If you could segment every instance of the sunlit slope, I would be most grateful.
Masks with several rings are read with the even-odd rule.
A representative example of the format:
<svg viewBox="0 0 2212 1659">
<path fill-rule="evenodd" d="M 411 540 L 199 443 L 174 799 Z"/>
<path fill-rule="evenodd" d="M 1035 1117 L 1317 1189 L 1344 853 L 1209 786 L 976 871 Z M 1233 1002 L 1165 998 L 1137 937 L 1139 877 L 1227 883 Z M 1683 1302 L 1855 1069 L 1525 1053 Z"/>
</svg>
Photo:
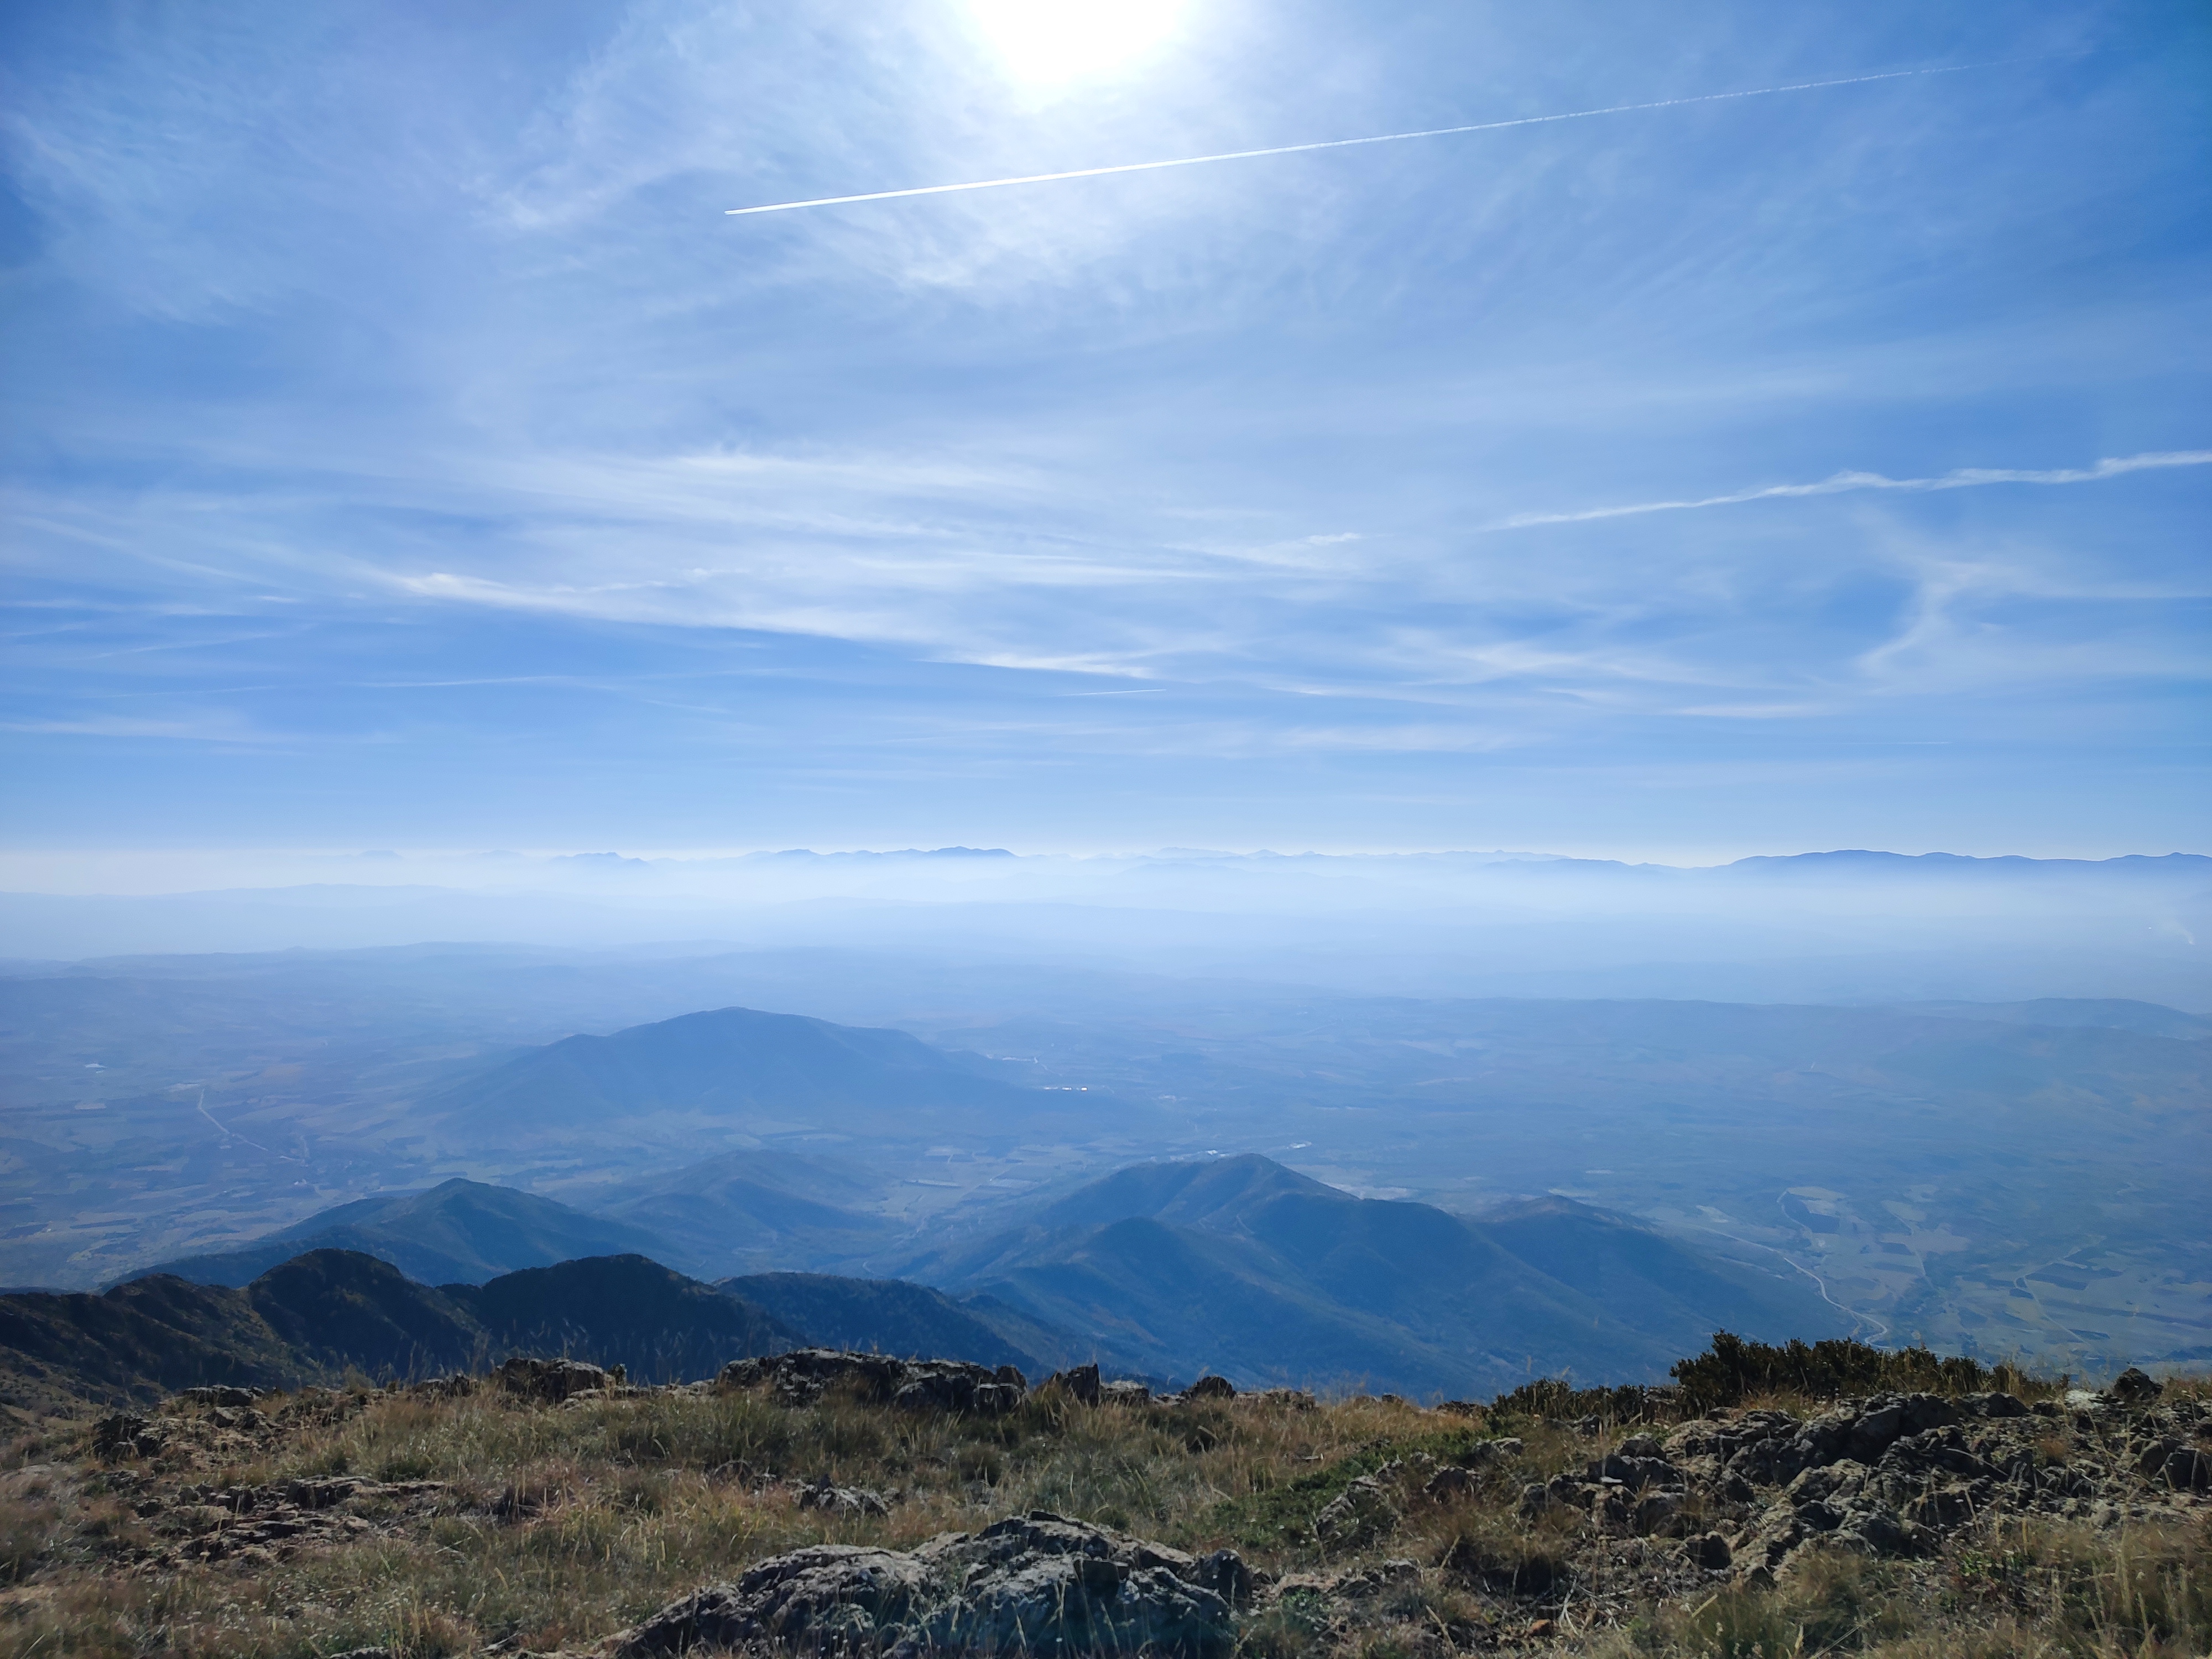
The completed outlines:
<svg viewBox="0 0 2212 1659">
<path fill-rule="evenodd" d="M 1811 1279 L 1794 1271 L 1767 1272 L 1710 1255 L 1619 1215 L 1553 1195 L 1485 1212 L 1478 1230 L 1510 1254 L 1595 1301 L 1621 1323 L 1665 1343 L 1674 1333 L 1712 1323 L 1717 1312 L 1729 1310 L 1718 1325 L 1740 1333 L 1771 1333 L 1813 1328 L 1805 1322 L 1826 1318 L 1822 1334 L 1840 1334 L 1847 1324 L 1832 1308 L 1822 1314 L 1808 1303 L 1815 1293 Z"/>
<path fill-rule="evenodd" d="M 1043 1210 L 1030 1224 L 915 1263 L 915 1274 L 959 1288 L 985 1291 L 1050 1322 L 1093 1334 L 1103 1351 L 1132 1368 L 1182 1376 L 1211 1367 L 1250 1381 L 1356 1382 L 1413 1394 L 1465 1393 L 1540 1371 L 1567 1370 L 1587 1379 L 1656 1376 L 1687 1333 L 1725 1328 L 1826 1335 L 1844 1327 L 1808 1284 L 1760 1280 L 1624 1220 L 1570 1206 L 1494 1237 L 1487 1227 L 1427 1205 L 1356 1199 L 1257 1156 L 1125 1170 Z"/>
</svg>

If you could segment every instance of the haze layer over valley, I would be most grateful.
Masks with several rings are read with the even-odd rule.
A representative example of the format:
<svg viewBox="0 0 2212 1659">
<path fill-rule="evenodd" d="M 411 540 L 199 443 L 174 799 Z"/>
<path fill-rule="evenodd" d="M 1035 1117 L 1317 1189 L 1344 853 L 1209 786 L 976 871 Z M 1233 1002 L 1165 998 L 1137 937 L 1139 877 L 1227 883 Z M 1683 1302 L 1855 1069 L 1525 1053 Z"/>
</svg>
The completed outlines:
<svg viewBox="0 0 2212 1659">
<path fill-rule="evenodd" d="M 482 860 L 495 874 L 465 890 L 395 879 L 168 896 L 4 900 L 65 945 L 131 934 L 198 950 L 12 963 L 0 991 L 9 1115 L 0 1281 L 88 1288 L 160 1265 L 235 1285 L 307 1247 L 370 1249 L 426 1283 L 629 1249 L 706 1280 L 798 1272 L 909 1280 L 1006 1307 L 1038 1346 L 1087 1343 L 1141 1375 L 1239 1363 L 1252 1377 L 1352 1377 L 1358 1340 L 1411 1392 L 1498 1382 L 1468 1357 L 1519 1344 L 1518 1366 L 1625 1377 L 1654 1374 L 1707 1317 L 1780 1336 L 1839 1334 L 2097 1372 L 2212 1352 L 2212 1249 L 2191 1221 L 2211 1157 L 2211 1006 L 2192 939 L 2206 920 L 2209 861 L 2189 856 L 2081 863 L 1829 855 L 1691 870 L 1490 855 L 1340 859 L 1184 854 L 1085 861 L 961 852 L 707 860 Z M 1553 1314 L 1510 1316 L 1470 1266 L 1378 1335 L 1379 1288 L 1298 1264 L 1350 1218 L 1255 1230 L 1244 1200 L 1179 1221 L 1146 1204 L 1069 1231 L 1055 1204 L 1132 1165 L 1229 1166 L 1256 1154 L 1314 1191 L 1519 1231 Z M 554 1206 L 502 1245 L 434 1244 L 341 1206 L 462 1178 Z M 1232 1357 L 1140 1310 L 1139 1286 L 1212 1277 L 1216 1308 L 1303 1297 Z M 416 927 L 434 907 L 465 923 L 532 915 L 538 928 L 657 944 L 359 945 L 360 929 Z M 1610 1259 L 1703 1285 L 1645 1354 Z M 1567 1304 L 1593 1295 L 1601 1342 L 1571 1338 Z M 877 949 L 790 940 L 873 937 Z"/>
</svg>

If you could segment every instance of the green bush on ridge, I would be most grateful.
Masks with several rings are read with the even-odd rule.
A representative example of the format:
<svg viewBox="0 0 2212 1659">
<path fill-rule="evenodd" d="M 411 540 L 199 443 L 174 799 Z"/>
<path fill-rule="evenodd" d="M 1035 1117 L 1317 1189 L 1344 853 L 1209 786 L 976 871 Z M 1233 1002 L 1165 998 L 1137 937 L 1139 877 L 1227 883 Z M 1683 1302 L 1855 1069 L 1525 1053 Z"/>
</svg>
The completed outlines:
<svg viewBox="0 0 2212 1659">
<path fill-rule="evenodd" d="M 1720 1331 L 1705 1354 L 1679 1361 L 1670 1369 L 1686 1410 L 1692 1412 L 1741 1405 L 1746 1399 L 1784 1393 L 1819 1399 L 1888 1392 L 1923 1392 L 1952 1395 L 1992 1390 L 2013 1392 L 2037 1385 L 2029 1377 L 2008 1364 L 1985 1368 L 1968 1357 L 1941 1357 L 1923 1346 L 1886 1351 L 1850 1338 L 1807 1343 L 1795 1339 L 1778 1347 Z"/>
</svg>

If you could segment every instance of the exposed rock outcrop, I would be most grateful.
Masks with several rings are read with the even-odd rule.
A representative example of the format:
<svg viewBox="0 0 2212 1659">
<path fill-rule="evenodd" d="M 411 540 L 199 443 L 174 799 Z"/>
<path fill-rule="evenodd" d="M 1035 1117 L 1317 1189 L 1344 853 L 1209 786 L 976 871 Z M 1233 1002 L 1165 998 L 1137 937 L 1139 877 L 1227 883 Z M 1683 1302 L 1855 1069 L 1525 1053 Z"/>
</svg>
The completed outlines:
<svg viewBox="0 0 2212 1659">
<path fill-rule="evenodd" d="M 973 1533 L 944 1534 L 910 1552 L 837 1545 L 815 1546 L 764 1560 L 735 1581 L 708 1587 L 672 1605 L 606 1645 L 608 1659 L 658 1659 L 693 1650 L 771 1642 L 804 1652 L 910 1656 L 957 1653 L 993 1655 L 1153 1654 L 1181 1659 L 1225 1659 L 1236 1642 L 1231 1598 L 1251 1583 L 1249 1570 L 1229 1551 L 1201 1558 L 1040 1510 Z"/>
<path fill-rule="evenodd" d="M 836 1390 L 860 1401 L 912 1410 L 931 1410 L 989 1415 L 1012 1410 L 1027 1393 L 1022 1373 L 1011 1364 L 993 1369 L 962 1360 L 905 1360 L 879 1354 L 810 1347 L 769 1357 L 738 1359 L 724 1366 L 715 1382 L 722 1390 L 769 1386 L 780 1405 L 809 1405 Z"/>
<path fill-rule="evenodd" d="M 506 1360 L 493 1374 L 496 1384 L 507 1392 L 543 1403 L 556 1404 L 579 1395 L 601 1392 L 623 1385 L 626 1377 L 620 1365 L 611 1370 L 592 1364 L 568 1359 L 545 1359 L 518 1356 Z M 450 1392 L 452 1379 L 439 1379 L 442 1388 Z"/>
</svg>

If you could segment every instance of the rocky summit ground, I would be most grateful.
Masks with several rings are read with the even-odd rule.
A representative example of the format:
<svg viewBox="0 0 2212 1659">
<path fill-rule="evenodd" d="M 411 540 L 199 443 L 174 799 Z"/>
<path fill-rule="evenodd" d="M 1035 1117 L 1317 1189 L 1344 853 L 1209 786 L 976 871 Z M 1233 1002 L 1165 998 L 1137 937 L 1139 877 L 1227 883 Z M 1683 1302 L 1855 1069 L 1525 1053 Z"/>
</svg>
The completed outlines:
<svg viewBox="0 0 2212 1659">
<path fill-rule="evenodd" d="M 716 1382 L 647 1389 L 574 1362 L 514 1359 L 490 1376 L 282 1394 L 199 1388 L 147 1409 L 21 1424 L 0 1477 L 0 1651 L 20 1656 L 339 1656 L 379 1659 L 556 1653 L 647 1659 L 708 1650 L 876 1654 L 1434 1655 L 1504 1650 L 1619 1655 L 2203 1655 L 2212 1641 L 2212 1387 L 2129 1373 L 2103 1392 L 1872 1356 L 1858 1372 L 1917 1387 L 1820 1388 L 1850 1368 L 1740 1364 L 1705 1357 L 1663 1390 L 1528 1388 L 1486 1406 L 1236 1390 L 1217 1377 L 1168 1398 L 1082 1370 L 1033 1387 L 1011 1369 L 814 1351 L 731 1364 Z"/>
</svg>

